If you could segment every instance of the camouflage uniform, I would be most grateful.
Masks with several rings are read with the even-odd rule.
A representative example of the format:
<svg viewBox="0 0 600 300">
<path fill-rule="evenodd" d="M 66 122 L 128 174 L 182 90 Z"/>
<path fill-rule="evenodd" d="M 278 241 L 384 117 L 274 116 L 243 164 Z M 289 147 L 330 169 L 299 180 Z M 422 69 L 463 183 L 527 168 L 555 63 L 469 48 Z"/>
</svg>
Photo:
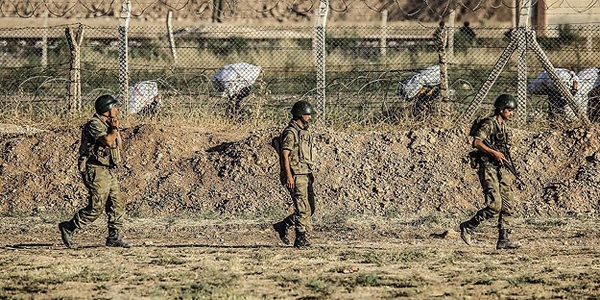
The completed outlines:
<svg viewBox="0 0 600 300">
<path fill-rule="evenodd" d="M 77 212 L 70 221 L 62 222 L 59 227 L 64 236 L 66 232 L 69 240 L 64 243 L 70 248 L 70 237 L 76 229 L 80 229 L 94 222 L 104 211 L 107 215 L 109 236 L 107 240 L 107 246 L 130 247 L 122 241 L 118 233 L 122 228 L 125 215 L 125 200 L 121 195 L 118 179 L 116 178 L 115 169 L 120 164 L 121 156 L 117 139 L 112 147 L 106 146 L 99 140 L 108 134 L 110 126 L 96 114 L 83 127 L 80 147 L 78 165 L 84 183 L 89 193 L 87 206 Z"/>
<path fill-rule="evenodd" d="M 313 139 L 308 130 L 303 129 L 293 120 L 282 133 L 282 148 L 285 150 L 290 150 L 290 165 L 294 177 L 295 187 L 290 192 L 294 205 L 294 212 L 290 217 L 294 222 L 297 232 L 305 232 L 311 229 L 311 224 L 310 217 L 314 214 L 315 208 L 315 200 L 313 186 L 314 177 L 312 173 L 313 159 Z"/>
<path fill-rule="evenodd" d="M 497 217 L 497 225 L 500 235 L 499 243 L 507 241 L 514 209 L 514 202 L 508 170 L 500 165 L 495 159 L 479 150 L 477 150 L 475 157 L 478 168 L 478 176 L 484 194 L 485 202 L 485 207 L 481 209 L 469 220 L 461 224 L 462 236 L 466 243 L 470 245 L 470 236 L 465 238 L 465 233 L 470 235 L 475 228 L 483 221 Z M 495 149 L 505 149 L 509 143 L 509 136 L 503 123 L 499 124 L 495 117 L 490 117 L 483 120 L 480 126 L 476 131 L 474 138 L 484 141 L 486 145 L 490 145 Z"/>
<path fill-rule="evenodd" d="M 307 128 L 301 128 L 296 121 L 292 120 L 282 133 L 280 137 L 282 149 L 290 151 L 289 159 L 290 165 L 294 180 L 294 188 L 289 190 L 294 204 L 294 212 L 282 221 L 274 225 L 284 243 L 289 244 L 286 233 L 288 227 L 295 227 L 296 235 L 295 247 L 311 245 L 306 238 L 306 232 L 312 228 L 310 219 L 315 211 L 315 196 L 313 186 L 314 179 L 313 174 L 314 148 L 313 139 Z"/>
<path fill-rule="evenodd" d="M 101 214 L 105 210 L 108 217 L 108 226 L 109 230 L 120 230 L 123 225 L 123 221 L 125 214 L 125 200 L 122 198 L 117 178 L 114 173 L 115 169 L 120 162 L 120 151 L 117 144 L 113 148 L 104 146 L 99 140 L 103 136 L 107 135 L 109 126 L 96 115 L 92 119 L 85 124 L 82 133 L 82 139 L 79 151 L 79 170 L 82 175 L 84 183 L 89 192 L 88 205 L 75 214 L 73 221 L 78 229 L 95 221 Z"/>
</svg>

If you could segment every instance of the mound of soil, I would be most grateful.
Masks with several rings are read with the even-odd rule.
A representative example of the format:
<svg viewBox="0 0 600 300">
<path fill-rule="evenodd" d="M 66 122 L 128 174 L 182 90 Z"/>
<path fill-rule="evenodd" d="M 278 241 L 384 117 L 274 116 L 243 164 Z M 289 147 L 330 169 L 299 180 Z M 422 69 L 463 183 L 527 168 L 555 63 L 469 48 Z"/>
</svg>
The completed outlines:
<svg viewBox="0 0 600 300">
<path fill-rule="evenodd" d="M 127 210 L 130 215 L 167 215 L 174 212 L 189 212 L 201 214 L 254 215 L 287 208 L 288 195 L 279 183 L 277 157 L 269 142 L 282 128 L 271 128 L 247 133 L 213 132 L 194 127 L 169 127 L 154 125 L 141 125 L 123 130 L 125 163 L 118 171 L 122 191 L 128 198 Z M 466 156 L 471 149 L 464 130 L 425 128 L 413 131 L 344 133 L 316 127 L 315 134 L 318 147 L 318 161 L 315 187 L 318 198 L 318 210 L 335 210 L 376 215 L 427 213 L 439 212 L 464 214 L 481 206 L 483 198 L 475 173 L 469 166 Z M 561 215 L 583 213 L 597 213 L 600 208 L 598 134 L 598 128 L 539 132 L 513 131 L 513 156 L 526 186 L 515 190 L 517 210 L 524 215 Z M 80 132 L 78 128 L 37 131 L 15 130 L 15 126 L 0 126 L 0 213 L 19 212 L 34 214 L 46 211 L 73 211 L 85 205 L 87 195 L 76 166 Z"/>
</svg>

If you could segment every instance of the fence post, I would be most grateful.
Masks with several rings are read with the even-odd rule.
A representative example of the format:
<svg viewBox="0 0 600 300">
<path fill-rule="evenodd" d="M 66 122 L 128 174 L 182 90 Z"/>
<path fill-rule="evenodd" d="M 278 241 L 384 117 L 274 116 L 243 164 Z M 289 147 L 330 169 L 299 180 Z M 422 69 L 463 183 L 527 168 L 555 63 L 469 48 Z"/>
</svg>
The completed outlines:
<svg viewBox="0 0 600 300">
<path fill-rule="evenodd" d="M 387 9 L 382 11 L 381 29 L 380 38 L 380 53 L 382 57 L 385 57 L 387 52 L 387 31 L 388 33 L 387 27 L 388 11 Z"/>
<path fill-rule="evenodd" d="M 546 55 L 543 50 L 537 42 L 535 36 L 535 32 L 529 31 L 527 34 L 527 41 L 531 48 L 538 58 L 542 66 L 554 83 L 556 87 L 558 87 L 560 94 L 566 99 L 568 104 L 576 115 L 582 122 L 586 127 L 592 124 L 587 117 L 585 113 L 579 105 L 565 84 L 556 72 L 554 67 Z"/>
<path fill-rule="evenodd" d="M 447 49 L 448 61 L 453 62 L 454 60 L 454 31 L 456 14 L 455 10 L 452 10 L 449 15 L 448 19 L 447 34 Z"/>
<path fill-rule="evenodd" d="M 516 31 L 519 36 L 517 47 L 517 51 L 518 55 L 517 60 L 517 92 L 518 112 L 516 120 L 518 124 L 525 124 L 527 120 L 527 61 L 527 40 L 524 35 L 525 35 L 524 27 L 521 27 Z"/>
<path fill-rule="evenodd" d="M 127 103 L 126 99 L 128 99 L 127 91 L 128 87 L 128 28 L 131 12 L 131 5 L 130 0 L 125 0 L 122 4 L 122 8 L 120 17 L 119 22 L 118 32 L 119 36 L 119 72 L 120 94 L 120 98 L 125 104 Z"/>
<path fill-rule="evenodd" d="M 81 58 L 80 47 L 83 37 L 83 26 L 80 24 L 75 34 L 73 34 L 72 29 L 68 27 L 65 30 L 66 37 L 70 52 L 70 62 L 69 83 L 68 106 L 69 111 L 74 112 L 81 110 L 81 85 L 80 64 Z"/>
<path fill-rule="evenodd" d="M 317 85 L 316 89 L 317 93 L 317 110 L 321 118 L 325 119 L 325 108 L 326 86 L 326 51 L 325 47 L 326 39 L 325 35 L 326 31 L 326 21 L 329 8 L 328 0 L 321 0 L 316 14 L 315 33 L 313 39 L 313 53 L 315 58 L 315 62 L 317 74 Z"/>
<path fill-rule="evenodd" d="M 437 45 L 438 58 L 440 69 L 440 92 L 442 99 L 442 103 L 447 103 L 449 99 L 449 88 L 447 72 L 447 58 L 446 51 L 447 31 L 447 27 L 441 21 L 439 27 L 436 31 L 435 41 Z"/>
<path fill-rule="evenodd" d="M 47 67 L 47 51 L 48 31 L 48 10 L 44 9 L 42 17 L 43 19 L 42 43 L 41 56 L 41 67 L 44 69 L 48 68 Z"/>
<path fill-rule="evenodd" d="M 176 66 L 177 62 L 177 56 L 174 39 L 173 34 L 172 26 L 171 22 L 172 18 L 172 11 L 170 10 L 167 15 L 166 23 L 167 27 L 168 37 L 169 41 L 169 45 L 174 63 Z"/>
<path fill-rule="evenodd" d="M 488 77 L 479 90 L 470 104 L 462 115 L 459 119 L 459 121 L 466 121 L 470 120 L 475 113 L 477 109 L 497 79 L 500 73 L 506 64 L 509 60 L 511 56 L 515 51 L 517 47 L 519 37 L 516 31 L 511 32 L 511 39 L 509 43 L 503 51 L 498 59 L 494 65 Z"/>
</svg>

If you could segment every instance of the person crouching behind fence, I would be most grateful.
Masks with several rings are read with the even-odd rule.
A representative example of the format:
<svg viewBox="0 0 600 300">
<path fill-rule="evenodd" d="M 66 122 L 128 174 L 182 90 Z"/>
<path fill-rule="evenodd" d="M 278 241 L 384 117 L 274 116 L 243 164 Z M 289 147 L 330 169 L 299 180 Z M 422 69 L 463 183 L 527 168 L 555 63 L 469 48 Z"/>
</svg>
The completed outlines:
<svg viewBox="0 0 600 300">
<path fill-rule="evenodd" d="M 112 95 L 102 95 L 95 100 L 95 114 L 83 127 L 79 155 L 78 165 L 85 185 L 89 193 L 87 206 L 76 213 L 71 220 L 62 222 L 58 225 L 64 245 L 70 249 L 73 245 L 72 238 L 76 229 L 80 229 L 93 222 L 105 211 L 108 217 L 108 235 L 105 245 L 112 247 L 122 247 L 127 248 L 131 246 L 122 240 L 119 232 L 122 227 L 125 216 L 125 201 L 121 194 L 118 181 L 114 172 L 121 160 L 120 151 L 122 146 L 122 142 L 119 130 L 119 121 L 117 117 L 117 101 Z"/>
<path fill-rule="evenodd" d="M 503 94 L 498 96 L 494 103 L 495 111 L 494 115 L 475 124 L 470 133 L 473 137 L 473 147 L 477 149 L 475 153 L 475 165 L 478 169 L 478 175 L 485 199 L 486 206 L 478 211 L 472 218 L 460 224 L 460 233 L 462 239 L 467 245 L 471 245 L 473 230 L 485 220 L 497 218 L 498 236 L 496 249 L 515 249 L 520 247 L 520 243 L 512 242 L 509 238 L 510 230 L 510 223 L 513 218 L 514 202 L 508 175 L 509 172 L 504 165 L 509 163 L 508 154 L 501 152 L 508 147 L 509 139 L 505 124 L 507 120 L 511 119 L 518 105 L 516 100 L 512 95 Z"/>
<path fill-rule="evenodd" d="M 315 197 L 313 187 L 314 178 L 312 173 L 314 148 L 313 139 L 309 130 L 309 125 L 315 112 L 310 103 L 306 101 L 298 101 L 292 106 L 291 113 L 293 117 L 288 126 L 284 129 L 279 138 L 281 145 L 282 183 L 289 190 L 294 206 L 294 212 L 281 221 L 272 225 L 284 244 L 290 244 L 288 236 L 288 229 L 295 226 L 295 238 L 294 247 L 299 248 L 305 248 L 311 245 L 307 236 L 307 232 L 311 227 L 311 217 L 314 213 L 315 209 Z"/>
</svg>

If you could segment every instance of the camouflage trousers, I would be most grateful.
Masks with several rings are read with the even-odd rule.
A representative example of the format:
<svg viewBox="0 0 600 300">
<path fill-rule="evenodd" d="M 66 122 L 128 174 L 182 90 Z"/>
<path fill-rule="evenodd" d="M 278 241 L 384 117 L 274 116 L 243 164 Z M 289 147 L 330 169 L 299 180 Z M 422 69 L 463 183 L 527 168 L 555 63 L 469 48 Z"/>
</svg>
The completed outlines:
<svg viewBox="0 0 600 300">
<path fill-rule="evenodd" d="M 72 220 L 76 228 L 81 228 L 92 223 L 104 212 L 107 214 L 109 230 L 120 230 L 123 225 L 123 221 L 125 214 L 125 202 L 121 195 L 118 181 L 112 170 L 107 167 L 88 164 L 86 170 L 81 173 L 83 178 L 84 183 L 89 193 L 87 206 L 76 213 Z"/>
<path fill-rule="evenodd" d="M 508 175 L 508 171 L 504 168 L 489 162 L 479 164 L 478 176 L 483 190 L 485 202 L 485 207 L 481 209 L 467 222 L 467 226 L 471 229 L 475 228 L 482 222 L 489 219 L 497 218 L 497 226 L 499 230 L 510 228 L 510 224 L 513 217 L 514 205 L 514 201 Z"/>
<path fill-rule="evenodd" d="M 311 221 L 310 219 L 315 211 L 315 197 L 313 187 L 314 178 L 312 174 L 299 174 L 294 176 L 295 187 L 290 192 L 294 206 L 294 212 L 283 221 L 290 226 L 295 226 L 295 231 L 303 233 L 312 228 Z"/>
</svg>

